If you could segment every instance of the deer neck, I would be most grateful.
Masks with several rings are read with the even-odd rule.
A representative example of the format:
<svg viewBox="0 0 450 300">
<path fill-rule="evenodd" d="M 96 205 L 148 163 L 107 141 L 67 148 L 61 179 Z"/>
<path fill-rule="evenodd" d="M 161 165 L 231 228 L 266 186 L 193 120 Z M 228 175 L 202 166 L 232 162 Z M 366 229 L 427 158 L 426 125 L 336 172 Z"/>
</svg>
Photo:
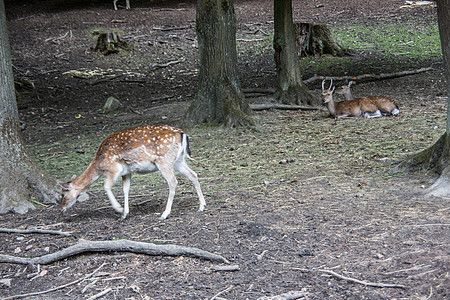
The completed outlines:
<svg viewBox="0 0 450 300">
<path fill-rule="evenodd" d="M 350 100 L 354 99 L 350 90 L 349 90 L 345 92 L 344 95 L 344 96 L 346 100 Z"/>
<path fill-rule="evenodd" d="M 80 176 L 73 180 L 70 184 L 73 189 L 77 190 L 78 194 L 80 193 L 88 187 L 99 178 L 100 174 L 96 165 L 96 160 L 92 161 L 88 167 Z"/>
<path fill-rule="evenodd" d="M 330 97 L 330 99 L 327 103 L 328 108 L 330 113 L 334 116 L 336 115 L 336 108 L 335 103 L 332 97 Z"/>
</svg>

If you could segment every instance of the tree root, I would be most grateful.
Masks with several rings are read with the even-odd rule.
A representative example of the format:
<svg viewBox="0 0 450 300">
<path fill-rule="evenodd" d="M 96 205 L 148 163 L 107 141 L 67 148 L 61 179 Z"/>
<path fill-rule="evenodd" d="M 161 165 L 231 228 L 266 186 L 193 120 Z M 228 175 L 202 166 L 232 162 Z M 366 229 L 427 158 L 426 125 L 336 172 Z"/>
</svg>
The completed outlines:
<svg viewBox="0 0 450 300">
<path fill-rule="evenodd" d="M 0 254 L 0 263 L 31 264 L 35 265 L 38 264 L 49 264 L 81 253 L 90 252 L 127 252 L 138 253 L 156 256 L 187 256 L 223 263 L 229 264 L 229 261 L 225 258 L 219 255 L 196 248 L 187 247 L 169 244 L 163 245 L 159 245 L 151 243 L 138 242 L 127 240 L 105 241 L 87 241 L 83 240 L 77 244 L 57 252 L 33 258 L 18 257 Z"/>
</svg>

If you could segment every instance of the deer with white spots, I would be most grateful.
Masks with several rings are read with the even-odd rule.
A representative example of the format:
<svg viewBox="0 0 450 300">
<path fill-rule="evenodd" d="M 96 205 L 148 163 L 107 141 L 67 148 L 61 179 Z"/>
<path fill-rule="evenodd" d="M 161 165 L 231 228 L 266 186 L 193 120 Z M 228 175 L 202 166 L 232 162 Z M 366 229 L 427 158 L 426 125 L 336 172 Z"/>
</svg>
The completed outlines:
<svg viewBox="0 0 450 300">
<path fill-rule="evenodd" d="M 383 115 L 396 115 L 400 113 L 399 107 L 395 101 L 389 98 L 382 96 L 367 96 L 369 97 L 364 97 L 373 101 L 377 106 Z M 355 83 L 354 81 L 350 81 L 347 85 L 343 85 L 337 89 L 336 89 L 335 93 L 337 94 L 344 95 L 345 99 L 348 100 L 352 100 L 354 99 L 351 91 L 351 86 Z"/>
<path fill-rule="evenodd" d="M 81 175 L 70 182 L 62 183 L 62 196 L 60 206 L 61 211 L 64 212 L 75 204 L 80 193 L 87 188 L 101 176 L 106 176 L 104 188 L 111 204 L 115 211 L 122 214 L 121 218 L 125 219 L 129 212 L 128 197 L 132 173 L 149 173 L 159 170 L 168 183 L 169 189 L 169 195 L 166 207 L 160 218 L 165 219 L 170 214 L 177 183 L 174 170 L 178 171 L 193 183 L 200 201 L 199 211 L 203 211 L 206 204 L 199 182 L 197 174 L 188 167 L 185 158 L 190 156 L 188 135 L 178 128 L 162 125 L 157 126 L 147 125 L 127 129 L 110 135 L 100 145 L 94 158 L 88 167 Z M 112 187 L 119 177 L 123 178 L 124 208 L 120 205 L 111 191 Z"/>
<path fill-rule="evenodd" d="M 365 98 L 354 99 L 352 100 L 340 102 L 335 102 L 333 99 L 333 93 L 335 88 L 332 80 L 328 89 L 325 89 L 325 80 L 323 80 L 322 85 L 322 94 L 323 102 L 327 104 L 330 114 L 334 116 L 335 120 L 338 118 L 375 118 L 383 116 L 380 111 L 372 100 Z"/>
</svg>

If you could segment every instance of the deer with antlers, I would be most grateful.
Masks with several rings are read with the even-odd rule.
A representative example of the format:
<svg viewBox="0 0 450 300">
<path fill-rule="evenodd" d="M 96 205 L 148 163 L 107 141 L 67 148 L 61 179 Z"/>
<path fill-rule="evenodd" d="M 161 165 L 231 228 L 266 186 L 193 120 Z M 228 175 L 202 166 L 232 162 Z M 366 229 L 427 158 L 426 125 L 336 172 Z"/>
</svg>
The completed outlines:
<svg viewBox="0 0 450 300">
<path fill-rule="evenodd" d="M 396 115 L 400 113 L 399 107 L 395 101 L 389 98 L 381 96 L 369 96 L 364 98 L 371 99 L 377 106 L 383 115 Z M 346 100 L 350 100 L 354 99 L 351 92 L 351 86 L 355 83 L 354 81 L 350 81 L 347 85 L 343 85 L 340 87 L 334 92 L 337 94 L 344 95 L 344 96 Z"/>
<path fill-rule="evenodd" d="M 374 118 L 382 116 L 381 112 L 376 105 L 371 99 L 366 98 L 362 98 L 341 102 L 335 102 L 333 99 L 333 93 L 335 88 L 333 85 L 333 80 L 331 80 L 330 87 L 327 89 L 325 89 L 325 80 L 322 80 L 322 94 L 323 102 L 327 104 L 328 109 L 331 115 L 334 116 L 335 120 L 338 118 Z"/>
<path fill-rule="evenodd" d="M 180 129 L 164 125 L 155 126 L 149 125 L 127 129 L 110 135 L 100 145 L 94 158 L 88 167 L 81 175 L 70 182 L 61 184 L 62 188 L 62 196 L 60 206 L 61 211 L 64 212 L 75 204 L 80 193 L 87 188 L 101 176 L 106 176 L 104 188 L 112 206 L 115 211 L 122 214 L 121 218 L 125 219 L 129 212 L 128 197 L 132 173 L 147 173 L 159 170 L 168 183 L 169 189 L 169 195 L 165 209 L 160 218 L 165 220 L 170 213 L 177 184 L 177 180 L 174 174 L 174 170 L 178 171 L 193 183 L 200 201 L 199 211 L 203 211 L 206 205 L 196 173 L 189 168 L 185 160 L 186 157 L 190 157 L 190 153 L 188 135 Z M 120 176 L 123 182 L 124 204 L 123 209 L 110 189 Z"/>
</svg>

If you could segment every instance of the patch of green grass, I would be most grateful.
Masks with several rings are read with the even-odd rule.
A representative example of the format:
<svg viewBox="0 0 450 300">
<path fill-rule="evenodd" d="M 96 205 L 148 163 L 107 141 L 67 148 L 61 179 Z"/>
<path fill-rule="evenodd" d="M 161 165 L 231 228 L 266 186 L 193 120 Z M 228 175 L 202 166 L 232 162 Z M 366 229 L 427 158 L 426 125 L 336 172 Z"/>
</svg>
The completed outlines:
<svg viewBox="0 0 450 300">
<path fill-rule="evenodd" d="M 433 24 L 429 26 L 418 26 L 412 22 L 408 23 L 393 23 L 387 22 L 382 24 L 376 23 L 369 24 L 367 23 L 359 23 L 335 27 L 331 30 L 335 36 L 343 46 L 355 50 L 377 52 L 384 55 L 395 56 L 401 55 L 406 56 L 414 56 L 423 59 L 429 57 L 441 57 L 441 53 L 439 32 L 437 24 Z"/>
</svg>

